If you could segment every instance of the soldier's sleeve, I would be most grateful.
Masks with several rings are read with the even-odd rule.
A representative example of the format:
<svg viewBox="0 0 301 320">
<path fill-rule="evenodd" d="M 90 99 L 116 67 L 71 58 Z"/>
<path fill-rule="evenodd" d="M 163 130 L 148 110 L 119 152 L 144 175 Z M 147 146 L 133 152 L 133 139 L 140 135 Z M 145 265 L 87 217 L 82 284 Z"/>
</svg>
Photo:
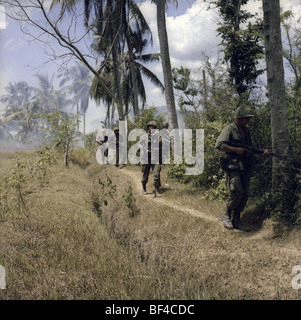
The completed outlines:
<svg viewBox="0 0 301 320">
<path fill-rule="evenodd" d="M 230 127 L 228 124 L 222 131 L 215 144 L 215 148 L 216 148 L 221 151 L 227 146 L 229 141 L 230 135 Z"/>
</svg>

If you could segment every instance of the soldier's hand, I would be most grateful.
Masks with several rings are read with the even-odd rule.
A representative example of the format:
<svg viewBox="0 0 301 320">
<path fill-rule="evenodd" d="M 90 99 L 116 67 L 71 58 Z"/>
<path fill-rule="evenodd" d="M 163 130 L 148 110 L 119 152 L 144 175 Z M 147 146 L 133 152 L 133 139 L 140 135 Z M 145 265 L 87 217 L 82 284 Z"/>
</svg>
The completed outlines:
<svg viewBox="0 0 301 320">
<path fill-rule="evenodd" d="M 262 155 L 264 156 L 269 155 L 269 150 L 267 149 L 265 149 L 263 154 Z"/>
<path fill-rule="evenodd" d="M 241 147 L 237 147 L 235 152 L 240 155 L 245 153 L 246 151 L 247 153 L 247 149 Z"/>
</svg>

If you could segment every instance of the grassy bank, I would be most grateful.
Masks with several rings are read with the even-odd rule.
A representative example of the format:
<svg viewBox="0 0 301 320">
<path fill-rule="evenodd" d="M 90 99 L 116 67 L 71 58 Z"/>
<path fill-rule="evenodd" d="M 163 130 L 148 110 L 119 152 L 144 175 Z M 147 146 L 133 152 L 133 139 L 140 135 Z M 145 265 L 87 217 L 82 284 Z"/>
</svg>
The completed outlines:
<svg viewBox="0 0 301 320">
<path fill-rule="evenodd" d="M 149 195 L 143 196 L 141 192 L 141 173 L 138 166 L 119 169 L 114 166 L 101 166 L 81 152 L 67 170 L 59 159 L 55 162 L 50 154 L 26 153 L 1 153 L 1 178 L 0 265 L 5 266 L 7 288 L 0 291 L 0 299 L 203 299 L 299 299 L 298 291 L 292 289 L 292 266 L 300 264 L 301 256 L 299 250 L 301 236 L 298 231 L 285 237 L 275 237 L 270 221 L 266 221 L 249 233 L 225 230 L 220 221 L 220 214 L 224 206 L 223 202 L 206 200 L 196 189 L 167 180 L 163 167 L 162 177 L 164 194 L 160 199 L 152 196 L 152 176 L 148 185 Z M 20 192 L 24 202 L 20 201 Z M 5 197 L 5 190 L 10 192 Z"/>
<path fill-rule="evenodd" d="M 2 217 L 0 224 L 1 240 L 0 265 L 5 266 L 7 288 L 0 291 L 0 299 L 149 299 L 198 298 L 200 293 L 198 283 L 194 283 L 192 275 L 184 278 L 174 270 L 155 258 L 142 257 L 140 245 L 137 240 L 129 241 L 126 232 L 121 236 L 106 228 L 102 221 L 104 217 L 101 211 L 110 208 L 113 203 L 118 207 L 117 211 L 129 218 L 129 211 L 125 199 L 126 191 L 118 191 L 117 200 L 119 205 L 107 194 L 107 206 L 102 205 L 104 192 L 98 180 L 100 176 L 105 182 L 106 174 L 104 167 L 93 165 L 84 170 L 73 164 L 67 170 L 59 161 L 46 169 L 43 185 L 40 179 L 30 174 L 29 170 L 41 157 L 35 153 L 1 154 L 1 167 L 2 175 L 10 175 L 13 158 L 18 155 L 24 166 L 22 170 L 24 175 L 23 192 L 26 209 L 19 210 L 15 207 Z"/>
</svg>

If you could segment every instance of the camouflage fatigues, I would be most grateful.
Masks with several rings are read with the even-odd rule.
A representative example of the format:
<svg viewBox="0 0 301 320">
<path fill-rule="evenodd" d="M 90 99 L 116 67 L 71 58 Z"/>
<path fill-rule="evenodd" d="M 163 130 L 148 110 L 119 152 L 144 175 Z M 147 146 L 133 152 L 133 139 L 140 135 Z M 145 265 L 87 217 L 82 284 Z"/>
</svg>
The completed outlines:
<svg viewBox="0 0 301 320">
<path fill-rule="evenodd" d="M 233 210 L 239 212 L 243 211 L 247 202 L 249 193 L 249 186 L 251 174 L 251 170 L 252 160 L 251 154 L 245 153 L 241 155 L 237 155 L 236 153 L 232 153 L 226 152 L 225 156 L 228 162 L 229 163 L 233 163 L 237 165 L 233 170 L 227 171 L 227 180 L 229 192 L 229 196 L 227 200 L 227 210 Z M 244 137 L 240 132 L 235 122 L 226 126 L 221 133 L 216 142 L 215 146 L 218 150 L 222 151 L 229 143 L 230 146 L 232 142 L 247 144 L 251 144 L 251 138 L 250 133 L 247 127 L 242 127 L 244 131 Z"/>
</svg>

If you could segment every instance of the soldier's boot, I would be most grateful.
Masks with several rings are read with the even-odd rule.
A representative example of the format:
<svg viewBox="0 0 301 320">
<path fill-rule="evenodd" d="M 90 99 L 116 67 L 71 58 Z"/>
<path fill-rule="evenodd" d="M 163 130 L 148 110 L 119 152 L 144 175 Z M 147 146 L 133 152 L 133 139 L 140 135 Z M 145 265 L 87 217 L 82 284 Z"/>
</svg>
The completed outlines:
<svg viewBox="0 0 301 320">
<path fill-rule="evenodd" d="M 146 185 L 145 183 L 142 183 L 142 194 L 145 195 L 147 194 Z"/>
<path fill-rule="evenodd" d="M 233 225 L 231 221 L 231 210 L 227 210 L 227 212 L 222 214 L 222 221 L 225 228 L 230 230 L 233 229 Z"/>
<path fill-rule="evenodd" d="M 155 197 L 161 197 L 160 190 L 159 192 L 159 187 L 155 187 Z"/>
<path fill-rule="evenodd" d="M 240 218 L 241 212 L 237 211 L 234 211 L 234 215 L 233 217 L 232 224 L 234 228 L 242 231 L 247 232 L 251 231 L 246 225 L 241 222 Z"/>
</svg>

